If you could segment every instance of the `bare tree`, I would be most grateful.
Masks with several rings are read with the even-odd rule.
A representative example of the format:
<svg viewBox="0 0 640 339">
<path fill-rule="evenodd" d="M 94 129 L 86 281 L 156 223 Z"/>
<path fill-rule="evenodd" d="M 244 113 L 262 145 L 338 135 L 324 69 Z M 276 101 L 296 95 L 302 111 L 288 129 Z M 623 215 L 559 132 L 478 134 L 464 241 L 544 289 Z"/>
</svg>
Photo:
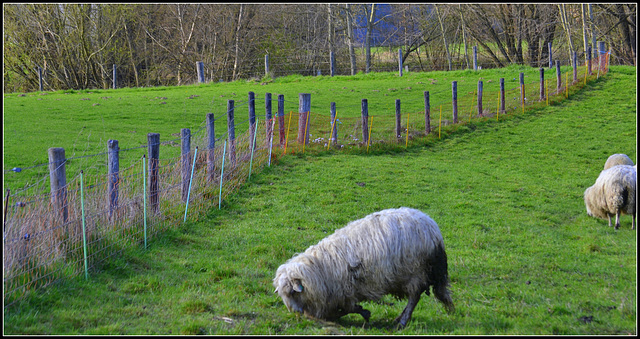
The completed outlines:
<svg viewBox="0 0 640 339">
<path fill-rule="evenodd" d="M 371 37 L 373 29 L 376 9 L 376 5 L 371 3 L 371 10 L 372 11 L 368 12 L 366 25 L 365 48 L 366 57 L 365 62 L 365 73 L 369 73 L 371 68 Z"/>
<path fill-rule="evenodd" d="M 348 43 L 351 75 L 356 75 L 356 60 L 354 48 L 353 26 L 352 23 L 352 14 L 350 10 L 349 4 L 345 4 L 346 9 L 345 14 L 346 15 L 347 29 Z"/>
<path fill-rule="evenodd" d="M 452 69 L 451 58 L 447 42 L 446 37 L 444 26 L 442 21 L 442 17 L 440 13 L 437 5 L 434 5 L 436 12 L 440 25 L 441 32 L 444 46 L 445 48 L 448 64 L 448 70 L 451 71 Z"/>
<path fill-rule="evenodd" d="M 239 51 L 240 45 L 239 43 L 240 33 L 242 22 L 242 16 L 244 5 L 240 4 L 238 15 L 238 18 L 236 26 L 235 45 L 235 53 L 233 71 L 233 79 L 236 80 L 238 75 L 237 71 L 238 65 Z"/>
<path fill-rule="evenodd" d="M 467 70 L 470 66 L 470 63 L 468 55 L 468 50 L 467 45 L 466 34 L 465 34 L 467 29 L 466 28 L 463 11 L 462 10 L 462 6 L 463 5 L 459 4 L 459 11 L 461 19 L 462 29 L 462 36 L 464 47 L 464 51 L 466 66 Z"/>
<path fill-rule="evenodd" d="M 567 36 L 567 40 L 569 44 L 569 49 L 571 57 L 572 58 L 573 53 L 571 52 L 575 51 L 571 34 L 571 27 L 567 16 L 565 4 L 558 4 L 558 6 L 560 14 L 560 20 L 565 31 Z"/>
</svg>

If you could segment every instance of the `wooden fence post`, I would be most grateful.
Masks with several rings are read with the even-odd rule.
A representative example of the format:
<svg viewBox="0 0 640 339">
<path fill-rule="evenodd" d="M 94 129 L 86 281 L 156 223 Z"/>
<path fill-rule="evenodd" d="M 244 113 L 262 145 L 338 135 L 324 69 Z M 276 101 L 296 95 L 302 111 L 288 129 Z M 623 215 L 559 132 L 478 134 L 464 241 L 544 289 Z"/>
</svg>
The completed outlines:
<svg viewBox="0 0 640 339">
<path fill-rule="evenodd" d="M 541 67 L 539 70 L 540 78 L 540 91 L 539 93 L 540 101 L 543 101 L 545 98 L 545 89 L 544 72 L 544 68 Z"/>
<path fill-rule="evenodd" d="M 500 78 L 500 112 L 504 113 L 506 110 L 505 90 L 505 87 L 504 78 Z"/>
<path fill-rule="evenodd" d="M 562 84 L 561 78 L 560 61 L 558 60 L 556 60 L 556 66 L 557 84 L 557 91 L 559 92 L 561 88 Z"/>
<path fill-rule="evenodd" d="M 603 41 L 599 41 L 599 54 L 598 52 L 599 58 L 599 67 L 602 67 L 604 64 L 604 58 L 606 53 L 605 46 L 605 42 Z M 601 70 L 602 72 L 602 69 Z"/>
<path fill-rule="evenodd" d="M 309 143 L 310 126 L 310 122 L 308 118 L 310 111 L 310 93 L 299 93 L 299 109 L 298 132 L 298 136 L 297 140 L 299 144 L 305 144 L 305 145 Z"/>
<path fill-rule="evenodd" d="M 600 43 L 601 42 L 597 41 L 595 42 L 595 46 L 593 46 L 594 50 L 593 53 L 593 57 L 598 66 L 596 67 L 599 67 L 600 63 Z"/>
<path fill-rule="evenodd" d="M 453 118 L 453 124 L 458 123 L 458 111 L 457 92 L 457 81 L 452 81 L 452 106 L 453 114 L 452 112 Z"/>
<path fill-rule="evenodd" d="M 402 50 L 400 47 L 398 50 L 398 58 L 399 76 L 401 77 L 403 76 L 402 67 L 403 63 L 402 56 Z"/>
<path fill-rule="evenodd" d="M 213 182 L 215 178 L 215 122 L 213 113 L 208 113 L 206 116 L 207 136 L 208 140 L 207 165 L 207 176 L 209 182 Z"/>
<path fill-rule="evenodd" d="M 335 74 L 335 55 L 333 51 L 330 51 L 330 75 L 332 78 Z"/>
<path fill-rule="evenodd" d="M 280 94 L 279 96 L 278 94 L 278 111 L 277 115 L 278 115 L 279 133 L 279 137 L 280 147 L 284 146 L 285 142 L 285 136 L 286 138 L 284 123 L 285 125 L 284 116 L 284 95 Z"/>
<path fill-rule="evenodd" d="M 181 131 L 181 170 L 182 185 L 181 189 L 182 195 L 182 201 L 187 202 L 189 190 L 190 177 L 191 171 L 191 156 L 190 152 L 191 138 L 191 134 L 190 129 L 184 127 Z"/>
<path fill-rule="evenodd" d="M 331 101 L 330 106 L 330 110 L 332 126 L 332 130 L 330 136 L 329 145 L 332 141 L 334 146 L 337 145 L 338 128 L 336 118 L 336 103 Z"/>
<path fill-rule="evenodd" d="M 592 48 L 590 45 L 588 48 L 588 54 L 587 52 L 588 57 L 587 64 L 588 70 L 588 74 L 591 75 L 592 75 Z"/>
<path fill-rule="evenodd" d="M 227 107 L 227 122 L 228 128 L 229 150 L 229 159 L 231 162 L 231 166 L 234 167 L 236 163 L 236 150 L 234 118 L 234 100 L 228 100 Z"/>
<path fill-rule="evenodd" d="M 577 82 L 577 52 L 575 51 L 573 51 L 573 82 Z"/>
<path fill-rule="evenodd" d="M 252 143 L 254 139 L 255 129 L 255 124 L 256 120 L 255 113 L 255 93 L 251 91 L 249 92 L 248 93 L 248 107 L 249 121 L 250 123 L 249 125 L 250 139 Z"/>
<path fill-rule="evenodd" d="M 524 78 L 524 74 L 522 71 L 519 75 L 520 88 L 521 94 L 521 105 L 524 106 L 525 104 L 526 96 Z"/>
<path fill-rule="evenodd" d="M 39 84 L 39 91 L 43 92 L 43 83 L 42 72 L 42 68 L 40 67 L 38 67 Z"/>
<path fill-rule="evenodd" d="M 116 64 L 113 64 L 113 85 L 112 83 L 113 89 L 115 89 L 117 88 L 117 75 Z"/>
<path fill-rule="evenodd" d="M 396 138 L 399 139 L 401 138 L 401 132 L 402 134 L 401 127 L 401 100 L 396 98 L 395 103 L 395 130 Z"/>
<path fill-rule="evenodd" d="M 118 187 L 120 182 L 119 177 L 119 149 L 118 140 L 108 140 L 107 146 L 108 148 L 108 175 L 107 194 L 108 202 L 107 204 L 109 212 L 109 219 L 112 219 L 114 211 L 118 208 L 118 195 L 119 197 Z"/>
<path fill-rule="evenodd" d="M 430 118 L 430 96 L 429 91 L 424 91 L 424 97 L 425 117 L 425 131 L 427 135 L 431 133 Z"/>
<path fill-rule="evenodd" d="M 478 70 L 477 55 L 477 46 L 473 46 L 473 67 L 474 71 L 476 71 Z"/>
<path fill-rule="evenodd" d="M 265 76 L 269 76 L 270 71 L 269 62 L 269 56 L 267 53 L 265 56 Z"/>
<path fill-rule="evenodd" d="M 198 82 L 201 83 L 205 83 L 204 68 L 203 63 L 202 61 L 198 61 L 196 62 L 197 74 Z"/>
<path fill-rule="evenodd" d="M 68 208 L 65 165 L 66 161 L 64 148 L 49 148 L 48 150 L 50 178 L 51 198 L 51 203 L 57 211 L 54 215 L 59 215 L 62 219 L 62 223 L 66 223 L 68 220 Z"/>
<path fill-rule="evenodd" d="M 265 114 L 266 136 L 266 142 L 268 146 L 270 139 L 271 141 L 273 131 L 272 128 L 273 124 L 272 123 L 272 97 L 271 93 L 266 93 L 265 96 Z"/>
<path fill-rule="evenodd" d="M 368 103 L 367 99 L 362 99 L 361 106 L 361 114 L 362 134 L 362 138 L 364 145 L 367 145 L 368 141 Z"/>
<path fill-rule="evenodd" d="M 483 92 L 483 83 L 480 79 L 478 82 L 477 105 L 478 113 L 478 116 L 483 116 L 483 106 L 482 102 Z"/>
<path fill-rule="evenodd" d="M 152 212 L 158 212 L 159 206 L 159 157 L 160 135 L 159 133 L 149 133 L 147 137 L 148 141 L 149 177 L 149 201 Z"/>
</svg>

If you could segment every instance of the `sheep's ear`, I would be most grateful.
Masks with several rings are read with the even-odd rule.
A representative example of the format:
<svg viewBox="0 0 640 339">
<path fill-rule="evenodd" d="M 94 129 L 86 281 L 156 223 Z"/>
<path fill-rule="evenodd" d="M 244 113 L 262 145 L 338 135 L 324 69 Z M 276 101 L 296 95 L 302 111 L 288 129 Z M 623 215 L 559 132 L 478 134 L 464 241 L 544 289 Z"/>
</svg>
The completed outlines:
<svg viewBox="0 0 640 339">
<path fill-rule="evenodd" d="M 274 293 L 277 293 L 278 291 L 278 287 L 276 287 L 276 290 L 275 288 Z"/>
<path fill-rule="evenodd" d="M 304 289 L 302 285 L 300 280 L 295 280 L 293 285 L 293 289 L 294 291 L 299 293 L 303 292 Z"/>
</svg>

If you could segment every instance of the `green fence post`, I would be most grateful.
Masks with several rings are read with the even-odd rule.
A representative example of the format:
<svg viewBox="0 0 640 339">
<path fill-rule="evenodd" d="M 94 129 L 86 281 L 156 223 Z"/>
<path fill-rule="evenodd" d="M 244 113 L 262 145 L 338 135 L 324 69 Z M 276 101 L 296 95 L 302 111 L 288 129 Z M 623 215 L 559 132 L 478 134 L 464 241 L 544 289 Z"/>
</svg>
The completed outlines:
<svg viewBox="0 0 640 339">
<path fill-rule="evenodd" d="M 146 155 L 143 155 L 143 209 L 144 217 L 143 221 L 144 225 L 144 244 L 145 250 L 147 247 L 147 225 L 146 204 Z"/>
<path fill-rule="evenodd" d="M 220 180 L 219 202 L 219 209 L 221 209 L 221 196 L 223 181 L 224 166 L 226 153 L 227 140 L 225 140 L 224 148 L 223 149 L 223 153 L 222 164 Z"/>
<path fill-rule="evenodd" d="M 258 119 L 256 119 L 254 131 L 253 135 L 253 139 L 251 151 L 250 165 L 249 174 L 247 181 L 249 181 L 251 176 L 252 168 L 252 163 L 255 147 L 255 143 L 257 131 L 257 125 Z"/>
<path fill-rule="evenodd" d="M 189 204 L 190 194 L 191 189 L 192 185 L 193 175 L 195 167 L 195 164 L 197 156 L 198 147 L 196 146 L 194 153 L 194 157 L 193 161 L 191 174 L 190 178 L 188 191 L 186 205 L 184 218 L 184 222 L 186 222 L 187 213 Z"/>
<path fill-rule="evenodd" d="M 85 271 L 85 279 L 88 280 L 88 274 L 87 253 L 86 232 L 85 217 L 84 204 L 84 200 L 83 195 L 84 197 L 83 186 L 83 172 L 81 169 L 80 174 L 81 197 L 82 224 L 83 236 L 84 263 Z"/>
</svg>

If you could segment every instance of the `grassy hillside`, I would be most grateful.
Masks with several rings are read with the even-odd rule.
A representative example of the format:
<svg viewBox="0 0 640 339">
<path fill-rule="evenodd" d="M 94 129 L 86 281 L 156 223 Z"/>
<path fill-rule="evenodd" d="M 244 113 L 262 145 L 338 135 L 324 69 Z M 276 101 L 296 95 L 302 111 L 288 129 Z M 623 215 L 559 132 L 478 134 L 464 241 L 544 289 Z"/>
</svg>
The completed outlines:
<svg viewBox="0 0 640 339">
<path fill-rule="evenodd" d="M 637 232 L 630 229 L 631 217 L 623 217 L 620 231 L 608 227 L 606 222 L 586 216 L 582 195 L 585 189 L 593 184 L 610 153 L 625 153 L 637 162 L 636 68 L 612 67 L 611 73 L 560 104 L 509 117 L 498 123 L 490 119 L 471 125 L 441 141 L 390 153 L 378 152 L 356 155 L 343 153 L 287 156 L 253 177 L 238 193 L 224 202 L 222 210 L 214 209 L 196 222 L 185 223 L 151 241 L 148 251 L 133 247 L 91 274 L 88 282 L 79 276 L 32 294 L 4 312 L 4 334 L 474 334 L 637 334 Z M 448 316 L 431 295 L 422 297 L 407 328 L 397 331 L 392 321 L 407 304 L 387 296 L 382 301 L 362 303 L 372 314 L 370 323 L 365 324 L 359 315 L 348 315 L 335 323 L 317 322 L 288 312 L 270 284 L 279 265 L 350 221 L 378 210 L 401 206 L 417 208 L 430 215 L 440 226 L 446 247 L 456 313 Z M 369 83 L 363 80 L 361 90 Z"/>
</svg>

